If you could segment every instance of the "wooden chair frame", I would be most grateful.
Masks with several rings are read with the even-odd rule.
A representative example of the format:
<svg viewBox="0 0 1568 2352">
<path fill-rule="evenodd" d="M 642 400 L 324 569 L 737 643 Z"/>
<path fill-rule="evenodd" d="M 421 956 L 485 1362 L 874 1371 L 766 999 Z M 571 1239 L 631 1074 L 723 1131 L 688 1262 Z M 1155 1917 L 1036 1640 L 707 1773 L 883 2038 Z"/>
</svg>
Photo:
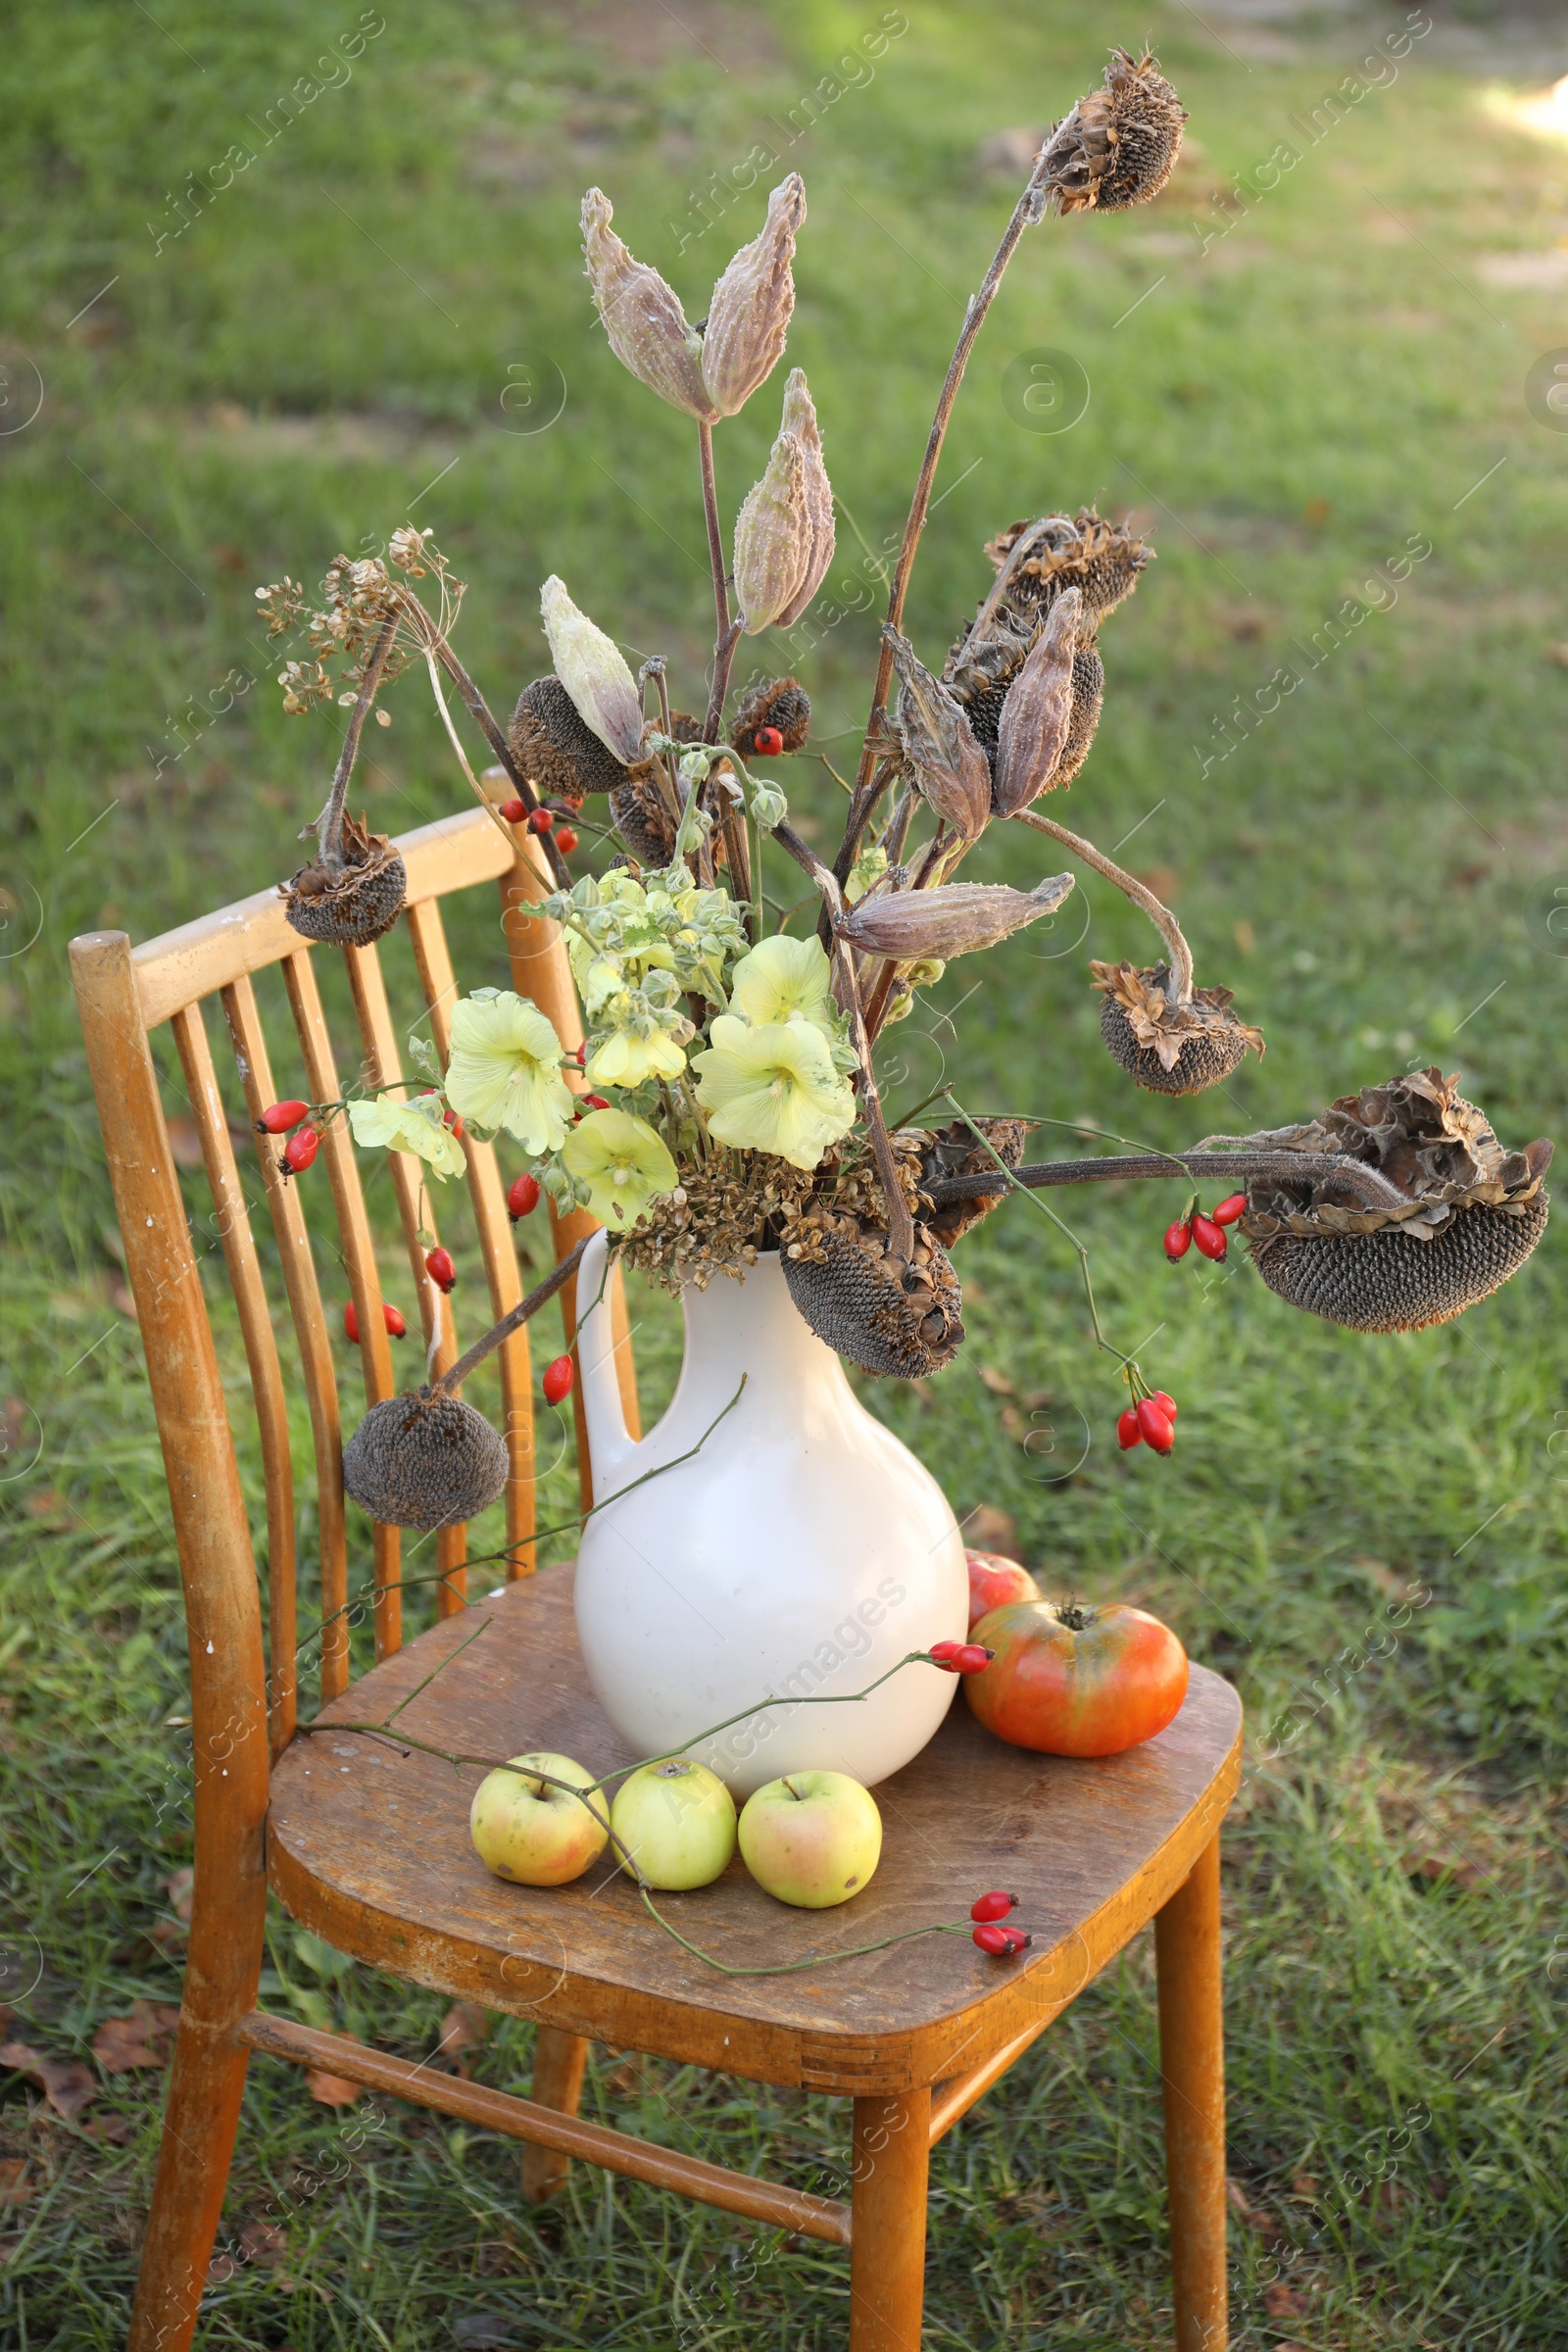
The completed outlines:
<svg viewBox="0 0 1568 2352">
<path fill-rule="evenodd" d="M 296 1736 L 295 1493 L 281 1362 L 201 1002 L 220 997 L 250 1121 L 276 1096 L 251 976 L 281 966 L 310 1100 L 342 1096 L 312 956 L 270 890 L 135 949 L 123 933 L 91 933 L 71 943 L 75 986 L 168 1475 L 188 1623 L 195 1788 L 195 1874 L 186 1974 L 162 2143 L 129 2338 L 130 2352 L 180 2352 L 191 2342 L 221 2207 L 250 2051 L 261 2050 L 444 2112 L 525 2142 L 523 2192 L 534 2200 L 554 2194 L 573 2157 L 851 2250 L 851 2352 L 918 2352 L 929 2151 L 1137 1930 L 1154 1917 L 1177 2352 L 1224 2352 L 1226 2333 L 1223 2065 L 1217 1830 L 1238 1779 L 1239 1729 L 1176 1832 L 1095 1929 L 1089 1964 L 1060 1997 L 1024 2015 L 999 1996 L 983 2061 L 956 2074 L 933 2053 L 892 2070 L 846 2062 L 815 2081 L 854 2097 L 854 2205 L 782 2188 L 578 2118 L 588 2037 L 541 2023 L 531 2100 L 504 2094 L 259 2010 L 271 1771 Z M 531 910 L 552 885 L 542 863 L 484 809 L 424 826 L 398 842 L 408 870 L 407 927 L 436 1049 L 445 1057 L 454 981 L 438 902 L 452 892 L 497 881 L 514 986 L 548 1012 L 568 1051 L 583 1034 L 561 931 Z M 259 1138 L 259 1161 L 310 1411 L 322 1614 L 320 1687 L 325 1708 L 350 1685 L 347 1550 L 337 1379 L 300 1187 L 280 1176 L 274 1140 Z M 249 1524 L 199 1268 L 177 1177 L 148 1033 L 168 1021 L 178 1052 L 244 1342 L 266 1479 L 268 1640 Z M 357 1309 L 366 1404 L 395 1392 L 376 1257 L 351 1141 L 338 1120 L 320 1149 L 348 1285 Z M 501 1349 L 502 1405 L 512 1469 L 505 1498 L 511 1580 L 533 1573 L 534 1454 L 527 1329 Z M 516 1303 L 519 1280 L 494 1149 L 466 1138 L 468 1195 L 495 1316 Z M 458 1353 L 451 1306 L 425 1273 L 417 1229 L 433 1216 L 417 1160 L 392 1154 L 393 1185 L 431 1364 L 443 1370 Z M 396 1081 L 401 1061 L 377 948 L 343 950 L 369 1083 Z M 399 1533 L 375 1527 L 372 1565 L 376 1671 L 402 1648 Z M 466 1530 L 436 1539 L 440 1617 L 466 1607 Z M 638 1427 L 629 1340 L 616 1295 L 617 1358 L 630 1427 Z M 552 1221 L 558 1258 L 591 1223 L 581 1214 Z M 578 1460 L 585 1507 L 592 1478 L 579 1408 Z M 734 2071 L 777 2081 L 756 2053 Z M 656 2013 L 641 2047 L 660 2048 Z"/>
</svg>

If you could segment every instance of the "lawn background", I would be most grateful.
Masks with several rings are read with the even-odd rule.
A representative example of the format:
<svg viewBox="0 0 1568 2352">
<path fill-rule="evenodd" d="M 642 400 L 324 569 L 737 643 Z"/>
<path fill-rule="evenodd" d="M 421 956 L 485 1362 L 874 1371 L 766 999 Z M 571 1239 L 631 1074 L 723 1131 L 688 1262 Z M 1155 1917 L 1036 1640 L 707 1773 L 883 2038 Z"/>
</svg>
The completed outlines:
<svg viewBox="0 0 1568 2352">
<path fill-rule="evenodd" d="M 413 511 L 471 583 L 459 644 L 498 706 L 547 665 L 536 595 L 550 569 L 637 655 L 662 650 L 692 695 L 707 655 L 706 572 L 689 427 L 621 373 L 592 322 L 575 226 L 581 188 L 603 183 L 633 250 L 670 275 L 692 313 L 762 210 L 755 189 L 704 230 L 696 197 L 768 142 L 808 182 L 789 358 L 809 372 L 835 486 L 872 546 L 899 528 L 942 367 L 1014 192 L 981 143 L 1063 114 L 1115 38 L 1152 37 L 1192 115 L 1187 162 L 1157 208 L 1042 226 L 1022 246 L 958 401 L 908 614 L 933 662 L 988 579 L 980 543 L 1013 516 L 1095 500 L 1152 529 L 1159 558 L 1105 632 L 1106 714 L 1064 816 L 1124 853 L 1182 911 L 1204 982 L 1230 984 L 1270 1042 L 1227 1093 L 1188 1106 L 1135 1095 L 1102 1054 L 1085 961 L 1148 950 L 1129 907 L 1090 877 L 1059 920 L 955 973 L 889 1042 L 895 1107 L 948 1074 L 967 1102 L 1171 1143 L 1288 1119 L 1406 1065 L 1457 1067 L 1510 1145 L 1560 1128 L 1565 1105 L 1565 438 L 1528 405 L 1527 371 L 1568 340 L 1568 146 L 1532 139 L 1488 104 L 1568 70 L 1545 17 L 1445 13 L 1369 85 L 1423 13 L 1042 6 L 453 6 L 327 19 L 297 5 L 146 11 L 70 1 L 8 22 L 0 547 L 6 612 L 0 1051 L 5 1084 L 0 1756 L 10 2033 L 72 2061 L 134 1999 L 177 1999 L 180 1936 L 168 1884 L 187 1861 L 184 1637 L 162 1472 L 67 973 L 66 941 L 98 925 L 145 937 L 287 873 L 333 756 L 333 721 L 283 719 L 253 588 L 379 542 Z M 1365 1342 L 1285 1309 L 1242 1263 L 1171 1271 L 1157 1244 L 1174 1193 L 1072 1198 L 1109 1327 L 1183 1402 L 1175 1456 L 1114 1455 L 1115 1387 L 1089 1343 L 1072 1251 L 1021 1203 L 963 1246 L 969 1346 L 930 1393 L 864 1390 L 966 1510 L 1004 1511 L 1048 1591 L 1146 1601 L 1243 1690 L 1253 1737 L 1226 1862 L 1236 2342 L 1320 2348 L 1567 2345 L 1562 2240 L 1564 1246 L 1554 1230 L 1517 1283 L 1453 1327 Z M 580 2170 L 559 2211 L 520 2205 L 512 2147 L 401 2110 L 324 2109 L 289 2070 L 255 2068 L 204 2344 L 833 2347 L 847 2325 L 843 2261 Z M 1098 2351 L 1168 2342 L 1152 1952 L 1142 1939 L 938 2152 L 927 2344 Z M 120 2342 L 157 2134 L 158 2075 L 108 2075 L 74 2124 L 0 2077 L 0 2344 L 99 2348 Z M 604 2053 L 587 2108 L 633 2131 L 801 2181 L 844 2164 L 848 2109 Z M 266 1992 L 303 2018 L 430 2051 L 444 2005 L 345 1964 L 275 1917 Z M 741 665 L 799 663 L 834 764 L 850 761 L 875 646 L 874 612 L 745 646 Z M 463 786 L 411 676 L 362 773 L 374 821 L 395 832 L 462 803 Z M 1022 423 L 1006 369 L 1042 350 L 1069 354 L 1091 385 L 1082 419 L 1056 435 Z M 777 416 L 775 383 L 716 436 L 725 515 L 760 469 Z M 668 1391 L 679 1336 L 660 1298 L 638 1300 L 646 1405 Z M 353 70 L 288 122 L 279 99 L 359 24 Z M 470 2061 L 491 2082 L 526 2084 L 530 2033 L 508 2022 Z M 492 902 L 455 936 L 466 980 L 504 978 Z M 1222 723 L 1283 667 L 1302 680 L 1251 732 Z M 1035 879 L 1034 843 L 987 841 L 976 875 Z M 837 787 L 800 760 L 791 798 L 828 835 Z M 864 607 L 860 552 L 843 526 L 831 600 Z M 238 142 L 257 159 L 217 196 L 189 192 Z M 1266 192 L 1257 171 L 1285 140 L 1301 160 Z"/>
</svg>

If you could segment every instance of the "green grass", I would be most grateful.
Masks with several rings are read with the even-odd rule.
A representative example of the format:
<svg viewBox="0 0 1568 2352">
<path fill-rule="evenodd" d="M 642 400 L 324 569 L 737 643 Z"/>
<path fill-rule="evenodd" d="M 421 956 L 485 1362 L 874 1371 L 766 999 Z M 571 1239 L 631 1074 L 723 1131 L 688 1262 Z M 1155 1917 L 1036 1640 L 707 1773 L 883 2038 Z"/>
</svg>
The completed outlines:
<svg viewBox="0 0 1568 2352">
<path fill-rule="evenodd" d="M 182 1623 L 162 1472 L 66 970 L 67 939 L 98 924 L 144 937 L 287 872 L 331 756 L 323 721 L 283 721 L 252 588 L 380 539 L 415 507 L 471 584 L 460 643 L 498 705 L 545 665 L 536 588 L 556 568 L 600 621 L 695 689 L 709 627 L 694 457 L 683 422 L 622 376 L 591 323 L 574 224 L 581 187 L 602 181 L 628 240 L 695 305 L 761 211 L 754 193 L 680 250 L 690 192 L 746 156 L 876 21 L 829 4 L 652 8 L 407 10 L 176 238 L 170 197 L 254 128 L 336 33 L 298 5 L 137 13 L 75 0 L 7 25 L 7 402 L 43 376 L 37 420 L 0 444 L 0 578 L 5 582 L 3 1358 L 8 1439 L 0 1692 L 10 2031 L 69 2059 L 134 1997 L 177 1998 L 178 1945 L 147 1938 L 189 1853 Z M 1133 1095 L 1102 1052 L 1084 962 L 1144 949 L 1132 911 L 1092 880 L 1062 917 L 954 975 L 889 1045 L 894 1102 L 951 1076 L 966 1101 L 1172 1142 L 1284 1120 L 1418 1059 L 1458 1068 L 1511 1144 L 1561 1125 L 1568 1081 L 1551 891 L 1568 883 L 1562 575 L 1568 446 L 1526 408 L 1526 369 L 1568 339 L 1564 294 L 1500 288 L 1483 257 L 1560 238 L 1568 161 L 1481 112 L 1486 35 L 1433 32 L 1249 211 L 1210 200 L 1289 137 L 1403 13 L 1250 33 L 1172 5 L 1118 24 L 1054 0 L 1030 11 L 911 6 L 909 28 L 790 152 L 809 190 L 789 356 L 809 370 L 835 484 L 873 543 L 899 527 L 939 372 L 1011 195 L 974 162 L 989 131 L 1062 114 L 1115 36 L 1153 33 L 1201 149 L 1153 212 L 1043 226 L 1020 251 L 959 402 L 910 608 L 915 641 L 934 658 L 987 577 L 979 543 L 1014 515 L 1094 498 L 1155 525 L 1159 560 L 1106 632 L 1107 711 L 1066 816 L 1164 879 L 1209 981 L 1230 983 L 1271 1043 L 1214 1110 Z M 1226 1858 L 1236 2341 L 1334 2349 L 1565 2346 L 1561 2110 L 1565 1269 L 1555 1231 L 1515 1285 L 1455 1326 L 1368 1343 L 1290 1313 L 1242 1265 L 1170 1271 L 1157 1247 L 1170 1194 L 1070 1199 L 1111 1333 L 1183 1400 L 1173 1459 L 1106 1451 L 1116 1391 L 1090 1344 L 1071 1251 L 1016 1202 L 963 1247 L 970 1345 L 930 1394 L 866 1392 L 967 1509 L 1005 1510 L 1048 1589 L 1147 1601 L 1244 1690 L 1254 1738 Z M 831 2347 L 847 2330 L 843 2261 L 580 2171 L 559 2211 L 521 2206 L 511 2147 L 395 2108 L 331 2117 L 290 2073 L 257 2064 L 203 2341 L 216 2346 Z M 1141 1941 L 942 2147 L 934 2167 L 928 2345 L 1089 2352 L 1168 2342 L 1151 1956 Z M 157 2076 L 122 2074 L 71 2128 L 7 2077 L 0 2155 L 29 2155 L 36 2191 L 0 2214 L 0 2342 L 94 2349 L 121 2341 L 158 2127 Z M 825 2183 L 846 2161 L 846 2107 L 602 2054 L 588 2111 L 711 2157 Z M 276 2004 L 426 2053 L 443 2005 L 340 1962 L 276 1917 L 266 1989 Z M 363 771 L 373 816 L 394 831 L 462 802 L 462 786 L 412 679 Z M 1432 552 L 1222 762 L 1214 724 L 1300 651 L 1414 539 Z M 843 763 L 866 697 L 875 617 L 852 612 L 800 653 L 821 735 Z M 1074 354 L 1093 386 L 1083 421 L 1054 438 L 1022 430 L 1002 399 L 1008 363 L 1042 347 Z M 560 421 L 532 437 L 501 429 L 508 366 L 549 358 L 567 382 Z M 777 415 L 772 388 L 717 436 L 726 512 L 759 471 Z M 157 773 L 176 713 L 236 671 L 255 682 Z M 667 1388 L 678 1342 L 659 1299 L 641 1307 L 649 1403 Z M 503 2021 L 475 2064 L 487 2081 L 526 2083 L 528 2029 Z M 466 979 L 502 977 L 489 904 L 454 929 Z M 1033 878 L 1034 843 L 986 845 L 976 872 Z M 803 762 L 795 797 L 827 835 L 836 788 Z M 849 538 L 828 594 L 858 602 Z M 571 1510 L 565 1461 L 548 1482 L 551 1516 Z M 269 2221 L 284 2259 L 243 2259 Z"/>
</svg>

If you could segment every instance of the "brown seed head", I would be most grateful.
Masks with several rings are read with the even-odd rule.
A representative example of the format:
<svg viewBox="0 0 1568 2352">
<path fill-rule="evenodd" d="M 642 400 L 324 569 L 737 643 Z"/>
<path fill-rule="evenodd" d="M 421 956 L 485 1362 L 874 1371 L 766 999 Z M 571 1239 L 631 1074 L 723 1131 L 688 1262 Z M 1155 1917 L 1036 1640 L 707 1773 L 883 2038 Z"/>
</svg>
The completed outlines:
<svg viewBox="0 0 1568 2352">
<path fill-rule="evenodd" d="M 763 727 L 774 727 L 781 735 L 785 754 L 799 751 L 806 743 L 809 731 L 810 710 L 809 698 L 799 680 L 792 676 L 765 680 L 748 690 L 739 708 L 729 738 L 732 747 L 746 760 L 756 756 L 756 735 Z"/>
<path fill-rule="evenodd" d="M 1105 211 L 1127 209 L 1155 197 L 1168 179 L 1177 158 L 1186 114 L 1172 86 L 1161 76 L 1151 54 L 1137 61 L 1118 47 L 1105 70 L 1103 89 L 1083 97 L 1050 136 L 1037 162 L 1032 183 L 1063 214 L 1091 208 Z"/>
</svg>

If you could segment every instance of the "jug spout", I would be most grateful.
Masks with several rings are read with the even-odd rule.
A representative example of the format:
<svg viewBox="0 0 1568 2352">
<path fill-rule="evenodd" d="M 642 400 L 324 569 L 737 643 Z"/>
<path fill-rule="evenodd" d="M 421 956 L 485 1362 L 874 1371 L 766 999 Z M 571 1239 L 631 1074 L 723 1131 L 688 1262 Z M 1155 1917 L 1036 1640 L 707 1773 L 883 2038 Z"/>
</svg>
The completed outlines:
<svg viewBox="0 0 1568 2352">
<path fill-rule="evenodd" d="M 575 1276 L 575 1305 L 579 1379 L 589 1446 L 595 1494 L 602 1498 L 618 1481 L 618 1473 L 638 1447 L 626 1425 L 620 1393 L 607 1275 L 608 1234 L 603 1228 L 592 1236 Z"/>
</svg>

